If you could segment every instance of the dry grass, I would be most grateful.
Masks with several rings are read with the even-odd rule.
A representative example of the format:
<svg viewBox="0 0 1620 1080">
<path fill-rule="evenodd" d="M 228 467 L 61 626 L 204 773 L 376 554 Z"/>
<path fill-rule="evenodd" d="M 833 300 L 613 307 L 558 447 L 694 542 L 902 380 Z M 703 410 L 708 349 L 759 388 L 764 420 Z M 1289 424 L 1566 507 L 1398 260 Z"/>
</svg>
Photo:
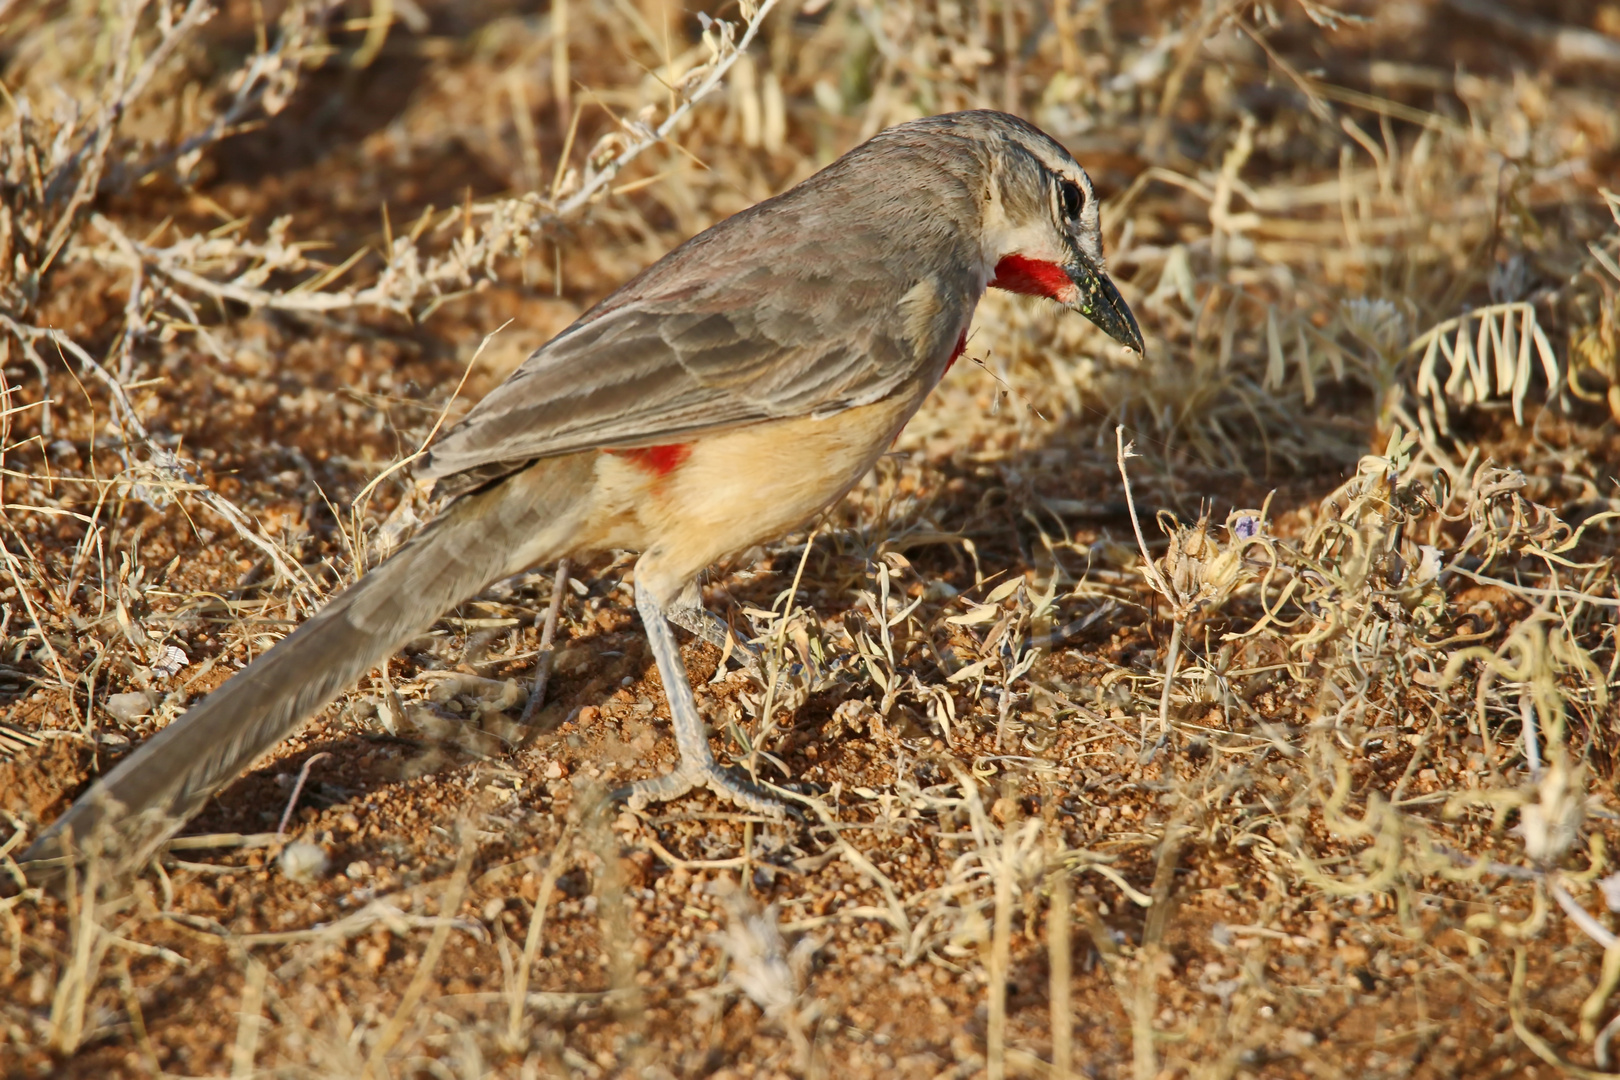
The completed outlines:
<svg viewBox="0 0 1620 1080">
<path fill-rule="evenodd" d="M 0 812 L 0 1068 L 35 1074 L 1159 1076 L 1591 1074 L 1614 1067 L 1620 880 L 1613 867 L 1620 371 L 1620 5 L 1502 1 L 924 4 L 836 0 L 695 15 L 659 0 L 554 0 L 547 11 L 499 4 L 63 0 L 7 13 L 0 106 Z M 683 237 L 793 182 L 889 122 L 970 105 L 1013 108 L 1068 142 L 1105 191 L 1110 263 L 1149 336 L 1147 359 L 1120 351 L 1086 323 L 1005 295 L 987 299 L 962 364 L 871 478 L 811 531 L 716 570 L 707 597 L 767 658 L 752 674 L 695 645 L 687 657 L 723 751 L 803 801 L 804 826 L 755 821 L 696 796 L 641 818 L 602 803 L 607 786 L 660 769 L 671 751 L 619 559 L 514 578 L 461 607 L 221 798 L 136 881 L 112 880 L 93 859 L 55 895 L 28 888 L 13 859 L 104 763 L 178 714 L 396 543 L 422 512 L 407 466 L 427 438 L 584 307 Z M 544 734 L 522 749 L 521 705 L 548 608 L 559 614 Z M 283 836 L 272 831 L 303 769 L 311 779 Z"/>
</svg>

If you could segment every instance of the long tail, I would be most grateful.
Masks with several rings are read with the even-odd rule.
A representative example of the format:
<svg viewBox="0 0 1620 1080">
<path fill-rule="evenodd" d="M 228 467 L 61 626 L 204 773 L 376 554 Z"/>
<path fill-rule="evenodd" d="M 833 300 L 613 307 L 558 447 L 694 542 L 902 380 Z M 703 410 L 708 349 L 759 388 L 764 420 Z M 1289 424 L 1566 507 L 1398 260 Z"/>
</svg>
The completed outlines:
<svg viewBox="0 0 1620 1080">
<path fill-rule="evenodd" d="M 581 454 L 541 461 L 487 489 L 460 498 L 400 550 L 330 602 L 310 620 L 128 756 L 81 798 L 29 848 L 24 860 L 53 859 L 64 854 L 63 834 L 71 830 L 75 850 L 101 850 L 123 867 L 139 865 L 213 795 L 262 754 L 293 733 L 311 716 L 451 607 L 498 578 L 566 555 L 587 511 L 594 454 Z"/>
</svg>

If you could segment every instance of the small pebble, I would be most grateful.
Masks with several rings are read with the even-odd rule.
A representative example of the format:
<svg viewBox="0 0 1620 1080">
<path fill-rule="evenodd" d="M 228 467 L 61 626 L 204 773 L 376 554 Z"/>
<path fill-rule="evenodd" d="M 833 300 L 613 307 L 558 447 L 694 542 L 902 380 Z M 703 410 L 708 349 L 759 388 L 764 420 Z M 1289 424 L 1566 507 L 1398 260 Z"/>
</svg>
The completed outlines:
<svg viewBox="0 0 1620 1080">
<path fill-rule="evenodd" d="M 149 714 L 156 703 L 156 696 L 146 691 L 133 691 L 109 696 L 103 703 L 108 713 L 119 721 L 132 722 Z"/>
<path fill-rule="evenodd" d="M 329 859 L 324 849 L 317 845 L 305 842 L 293 842 L 284 848 L 279 858 L 280 869 L 289 880 L 300 883 L 312 882 L 324 876 L 329 868 Z"/>
</svg>

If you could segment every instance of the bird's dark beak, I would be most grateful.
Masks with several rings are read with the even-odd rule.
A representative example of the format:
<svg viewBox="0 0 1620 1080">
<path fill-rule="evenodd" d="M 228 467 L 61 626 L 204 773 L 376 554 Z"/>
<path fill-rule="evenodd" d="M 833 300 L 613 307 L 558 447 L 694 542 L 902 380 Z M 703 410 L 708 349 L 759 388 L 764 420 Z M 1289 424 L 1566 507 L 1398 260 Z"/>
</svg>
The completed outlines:
<svg viewBox="0 0 1620 1080">
<path fill-rule="evenodd" d="M 1078 292 L 1067 305 L 1082 314 L 1117 341 L 1145 356 L 1144 342 L 1140 330 L 1132 312 L 1107 274 L 1099 269 L 1083 254 L 1076 253 L 1076 257 L 1064 268 Z"/>
</svg>

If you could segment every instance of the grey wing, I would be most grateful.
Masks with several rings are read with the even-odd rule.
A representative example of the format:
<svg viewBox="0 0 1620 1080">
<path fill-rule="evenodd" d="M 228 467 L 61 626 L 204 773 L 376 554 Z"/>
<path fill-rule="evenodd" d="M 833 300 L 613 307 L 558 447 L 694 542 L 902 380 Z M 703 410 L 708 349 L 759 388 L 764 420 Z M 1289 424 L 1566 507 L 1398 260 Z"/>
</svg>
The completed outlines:
<svg viewBox="0 0 1620 1080">
<path fill-rule="evenodd" d="M 583 321 L 537 351 L 436 444 L 421 475 L 438 479 L 466 473 L 484 480 L 529 460 L 586 449 L 642 446 L 676 442 L 698 433 L 772 418 L 834 411 L 882 398 L 916 370 L 916 346 L 881 327 L 856 330 L 838 323 L 841 305 L 805 304 L 795 306 L 715 304 L 716 298 L 634 300 Z"/>
<path fill-rule="evenodd" d="M 980 189 L 964 180 L 981 169 L 960 139 L 928 148 L 880 137 L 788 191 L 727 219 L 678 247 L 538 351 L 439 441 L 420 475 L 454 479 L 448 488 L 465 490 L 537 458 L 578 451 L 667 444 L 707 431 L 788 416 L 823 415 L 881 399 L 933 364 L 942 367 L 984 287 L 973 223 L 982 212 Z M 895 168 L 921 169 L 931 180 L 921 187 L 883 181 Z"/>
</svg>

